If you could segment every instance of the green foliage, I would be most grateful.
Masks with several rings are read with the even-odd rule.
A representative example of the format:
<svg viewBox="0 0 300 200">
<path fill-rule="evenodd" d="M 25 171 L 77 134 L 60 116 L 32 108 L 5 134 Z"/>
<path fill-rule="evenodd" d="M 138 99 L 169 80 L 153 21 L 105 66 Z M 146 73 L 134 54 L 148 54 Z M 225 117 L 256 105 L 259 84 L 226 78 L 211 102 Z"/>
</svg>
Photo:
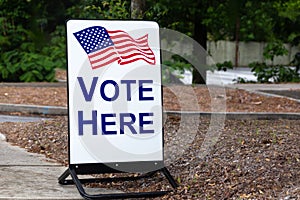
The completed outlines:
<svg viewBox="0 0 300 200">
<path fill-rule="evenodd" d="M 229 18 L 227 16 L 227 11 L 226 13 L 227 7 L 226 3 L 223 2 L 216 5 L 210 5 L 207 10 L 207 17 L 203 19 L 202 23 L 206 26 L 208 27 L 208 38 L 215 41 L 220 40 L 225 40 L 232 39 L 232 37 L 228 31 L 229 30 L 233 30 L 233 26 L 230 22 Z"/>
<path fill-rule="evenodd" d="M 65 37 L 65 30 L 64 26 L 57 26 L 56 30 L 52 33 L 50 34 L 51 38 L 49 45 L 43 47 L 42 52 L 44 55 L 48 55 L 49 58 L 55 68 L 59 68 L 66 69 L 66 47 L 65 42 L 66 44 Z"/>
<path fill-rule="evenodd" d="M 294 45 L 296 45 L 300 44 L 300 1 L 298 0 L 290 0 L 286 1 L 275 1 L 273 5 L 275 9 L 278 13 L 279 17 L 284 19 L 281 24 L 284 29 L 279 29 L 279 35 L 280 39 L 286 40 L 286 42 L 288 42 Z"/>
<path fill-rule="evenodd" d="M 55 0 L 51 1 L 41 0 L 29 0 L 25 1 L 15 0 L 0 0 L 1 9 L 0 14 L 0 81 L 14 82 L 51 81 L 55 81 L 55 68 L 66 68 L 65 28 L 64 23 L 67 18 L 107 19 L 128 19 L 130 15 L 128 1 L 114 0 L 110 1 L 82 0 L 78 2 L 72 1 L 65 1 Z"/>
<path fill-rule="evenodd" d="M 218 71 L 224 70 L 222 71 L 227 71 L 227 69 L 233 69 L 233 65 L 231 61 L 226 61 L 222 63 L 218 63 L 217 62 L 216 67 Z"/>
<path fill-rule="evenodd" d="M 65 21 L 71 18 L 94 19 L 130 19 L 130 0 L 50 0 L 0 0 L 0 81 L 53 81 L 54 68 L 66 68 L 65 53 Z M 208 0 L 195 1 L 191 0 L 158 0 L 154 1 L 146 0 L 147 11 L 140 17 L 147 20 L 157 21 L 161 27 L 171 28 L 193 37 L 200 31 L 195 29 L 195 23 L 200 21 L 202 25 L 205 25 L 208 32 L 208 38 L 212 40 L 235 40 L 238 36 L 240 41 L 274 41 L 291 42 L 295 45 L 300 44 L 300 5 L 299 0 L 254 1 L 246 0 L 226 0 L 222 1 Z M 266 59 L 273 60 L 275 56 L 285 53 L 280 44 L 275 42 L 268 45 L 264 52 Z M 175 59 L 166 63 L 178 72 L 187 66 L 184 62 Z M 286 72 L 279 68 L 272 74 L 280 73 L 290 77 Z M 219 69 L 228 68 L 227 63 L 220 63 Z M 240 24 L 239 31 L 235 31 L 237 20 Z"/>
<path fill-rule="evenodd" d="M 257 78 L 257 81 L 261 83 L 266 83 L 273 82 L 277 83 L 282 82 L 300 82 L 300 77 L 298 73 L 298 70 L 295 70 L 288 66 L 278 65 L 274 65 L 273 66 L 273 61 L 276 56 L 282 56 L 287 54 L 288 53 L 284 46 L 282 42 L 278 42 L 270 43 L 264 48 L 264 58 L 267 60 L 271 60 L 272 64 L 268 66 L 265 62 L 261 63 L 257 62 L 252 63 L 248 66 L 253 70 L 251 70 Z"/>
<path fill-rule="evenodd" d="M 232 80 L 236 83 L 244 84 L 242 83 L 256 83 L 256 82 L 252 80 L 247 80 L 246 78 L 240 77 L 236 77 L 238 78 Z"/>
<path fill-rule="evenodd" d="M 48 81 L 50 82 L 55 80 L 55 73 L 54 68 L 56 67 L 55 64 L 47 54 L 36 53 L 34 47 L 31 43 L 25 43 L 21 45 L 21 49 L 17 49 L 5 52 L 1 54 L 0 73 L 1 71 L 0 81 L 13 82 L 18 82 L 23 81 L 21 82 L 44 81 Z"/>
<path fill-rule="evenodd" d="M 280 16 L 287 18 L 293 21 L 296 21 L 300 16 L 300 1 L 298 0 L 287 0 L 289 1 L 280 2 L 276 2 L 275 1 L 274 6 L 278 11 Z"/>
<path fill-rule="evenodd" d="M 180 72 L 184 72 L 186 70 L 190 70 L 192 67 L 192 65 L 185 60 L 185 59 L 178 55 L 173 55 L 170 60 L 167 60 L 162 63 L 167 66 L 171 66 L 173 70 L 175 70 Z"/>
<path fill-rule="evenodd" d="M 183 74 L 185 70 L 190 70 L 192 69 L 192 65 L 187 61 L 178 55 L 173 55 L 171 58 L 171 59 L 163 61 L 162 74 L 163 82 L 166 83 L 172 83 L 177 81 L 173 79 L 184 78 L 180 75 L 173 75 L 176 74 Z"/>
<path fill-rule="evenodd" d="M 268 41 L 273 38 L 274 27 L 276 23 L 275 17 L 277 13 L 273 10 L 273 6 L 272 2 L 258 1 L 232 0 L 222 1 L 223 2 L 216 1 L 212 1 L 208 2 L 209 7 L 205 16 L 202 23 L 207 26 L 209 39 L 214 41 L 221 40 L 234 40 L 238 37 L 242 41 Z M 239 28 L 240 29 L 236 30 L 236 26 L 239 21 Z"/>
<path fill-rule="evenodd" d="M 266 65 L 266 63 L 253 63 L 249 65 L 252 69 L 252 71 L 257 78 L 258 83 L 266 83 L 273 82 L 277 83 L 288 82 L 300 82 L 300 78 L 298 73 L 294 70 L 292 68 L 281 65 Z"/>
<path fill-rule="evenodd" d="M 276 41 L 274 42 L 268 43 L 264 49 L 263 54 L 264 58 L 268 60 L 268 59 L 272 61 L 273 63 L 275 55 L 276 56 L 283 56 L 288 54 L 288 50 L 284 47 L 284 44 L 280 41 Z"/>
<path fill-rule="evenodd" d="M 167 16 L 169 9 L 167 5 L 162 3 L 163 2 L 157 2 L 153 3 L 152 1 L 147 5 L 151 4 L 151 6 L 146 10 L 144 15 L 145 19 L 153 20 L 154 21 L 159 22 L 161 21 Z"/>
<path fill-rule="evenodd" d="M 188 0 L 189 1 L 183 0 L 163 0 L 153 1 L 147 0 L 147 9 L 144 15 L 144 19 L 149 20 L 154 20 L 160 24 L 160 26 L 181 32 L 189 36 L 193 36 L 194 20 L 195 14 L 197 10 L 196 7 L 196 1 Z"/>
<path fill-rule="evenodd" d="M 1 24 L 0 29 L 0 42 L 1 46 L 0 51 L 0 81 L 14 82 L 51 81 L 55 81 L 55 73 L 54 69 L 59 66 L 62 66 L 66 55 L 61 53 L 61 51 L 65 51 L 65 48 L 59 49 L 62 47 L 61 42 L 58 42 L 54 31 L 53 37 L 48 34 L 49 27 L 46 26 L 51 24 L 51 17 L 46 17 L 48 13 L 47 10 L 50 3 L 46 5 L 45 1 L 23 1 L 13 0 L 9 1 L 3 0 L 0 3 L 2 9 L 0 12 L 0 20 Z M 65 56 L 62 58 L 59 56 Z"/>
<path fill-rule="evenodd" d="M 290 64 L 295 67 L 295 71 L 298 72 L 300 69 L 300 52 L 299 52 L 297 53 L 296 53 L 293 59 Z"/>
<path fill-rule="evenodd" d="M 83 0 L 78 3 L 72 7 L 69 8 L 67 12 L 73 18 L 95 19 L 129 19 L 130 17 L 130 5 L 129 1 L 115 0 L 109 0 L 111 1 L 106 0 L 102 1 L 94 0 Z"/>
</svg>

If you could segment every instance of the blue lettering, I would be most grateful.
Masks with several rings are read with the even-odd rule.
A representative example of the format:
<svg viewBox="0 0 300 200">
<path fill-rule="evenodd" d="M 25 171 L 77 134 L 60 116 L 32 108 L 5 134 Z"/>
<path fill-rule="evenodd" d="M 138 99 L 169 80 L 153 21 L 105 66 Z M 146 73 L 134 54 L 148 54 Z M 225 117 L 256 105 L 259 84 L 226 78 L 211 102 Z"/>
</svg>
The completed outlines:
<svg viewBox="0 0 300 200">
<path fill-rule="evenodd" d="M 148 125 L 153 125 L 153 119 L 152 119 L 154 115 L 153 113 L 139 113 L 139 121 L 137 121 L 137 117 L 132 113 L 121 113 L 118 115 L 120 128 L 119 130 L 119 134 L 125 134 L 125 129 L 129 131 L 130 133 L 135 134 L 153 134 L 155 129 L 151 128 L 146 129 L 145 126 Z M 101 125 L 102 135 L 116 135 L 118 134 L 116 118 L 116 113 L 103 113 L 105 114 L 101 114 Z M 97 125 L 97 112 L 96 110 L 92 110 L 91 115 L 92 113 L 92 119 L 88 120 L 83 118 L 83 111 L 81 110 L 79 111 L 78 112 L 78 132 L 79 136 L 86 134 L 84 131 L 84 125 L 92 125 L 92 135 L 97 135 L 98 128 Z M 135 123 L 138 123 L 139 127 L 139 133 L 135 128 Z"/>
<path fill-rule="evenodd" d="M 83 125 L 87 124 L 91 124 L 92 126 L 92 133 L 93 135 L 97 135 L 97 112 L 98 111 L 94 110 L 92 112 L 92 120 L 83 120 L 83 111 L 78 111 L 78 122 L 79 134 L 80 136 L 83 135 Z"/>
<path fill-rule="evenodd" d="M 148 117 L 153 116 L 153 113 L 139 113 L 139 120 L 140 134 L 143 134 L 154 133 L 154 130 L 150 129 L 152 130 L 146 130 L 144 129 L 144 125 L 152 125 L 153 123 L 153 121 L 151 120 L 145 120 L 144 117 Z"/>
<path fill-rule="evenodd" d="M 100 89 L 100 93 L 102 97 L 105 101 L 113 101 L 117 99 L 119 95 L 119 87 L 117 83 L 115 81 L 111 80 L 108 80 L 104 81 L 101 85 Z M 108 84 L 112 84 L 114 87 L 115 91 L 113 96 L 111 97 L 107 97 L 105 93 L 105 86 Z"/>
<path fill-rule="evenodd" d="M 96 85 L 98 78 L 99 77 L 93 77 L 93 78 L 90 90 L 89 93 L 87 90 L 82 77 L 77 77 L 77 79 L 81 88 L 83 94 L 85 99 L 85 101 L 91 101 L 91 100 L 93 96 Z"/>
<path fill-rule="evenodd" d="M 127 90 L 127 101 L 131 101 L 131 84 L 135 84 L 136 82 L 136 80 L 121 80 L 122 85 L 123 83 L 126 84 Z"/>
<path fill-rule="evenodd" d="M 135 123 L 136 119 L 135 115 L 131 113 L 120 113 L 120 134 L 124 134 L 124 130 L 126 125 L 130 130 L 132 134 L 137 134 L 136 130 L 134 129 L 133 124 Z M 129 121 L 125 121 L 125 118 L 129 118 Z"/>
<path fill-rule="evenodd" d="M 154 99 L 154 97 L 146 97 L 144 96 L 144 92 L 151 92 L 152 90 L 152 88 L 147 88 L 143 87 L 143 84 L 149 83 L 153 84 L 153 81 L 151 80 L 140 80 L 139 83 L 139 100 L 142 101 L 153 101 Z"/>
<path fill-rule="evenodd" d="M 109 114 L 101 114 L 101 118 L 102 134 L 104 135 L 108 135 L 117 134 L 117 131 L 108 131 L 106 128 L 106 126 L 112 125 L 116 125 L 116 122 L 114 121 L 106 121 L 106 118 L 112 117 L 116 117 L 116 114 L 111 114 L 111 113 Z"/>
</svg>

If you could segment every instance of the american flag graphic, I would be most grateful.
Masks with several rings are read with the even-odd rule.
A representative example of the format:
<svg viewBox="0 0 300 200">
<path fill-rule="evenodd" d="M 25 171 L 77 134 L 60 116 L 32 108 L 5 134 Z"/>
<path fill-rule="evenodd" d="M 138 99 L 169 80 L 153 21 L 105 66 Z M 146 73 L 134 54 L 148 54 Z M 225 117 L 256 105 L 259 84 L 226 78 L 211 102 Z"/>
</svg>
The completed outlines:
<svg viewBox="0 0 300 200">
<path fill-rule="evenodd" d="M 150 48 L 148 44 L 148 34 L 134 40 L 129 34 L 124 31 L 120 30 L 115 30 L 111 31 L 107 30 L 103 27 L 99 26 L 93 26 L 74 33 L 73 33 L 76 38 L 88 56 L 92 69 L 94 69 L 106 66 L 116 61 L 121 65 L 129 64 L 138 60 L 142 60 L 152 65 L 155 65 L 155 56 Z"/>
</svg>

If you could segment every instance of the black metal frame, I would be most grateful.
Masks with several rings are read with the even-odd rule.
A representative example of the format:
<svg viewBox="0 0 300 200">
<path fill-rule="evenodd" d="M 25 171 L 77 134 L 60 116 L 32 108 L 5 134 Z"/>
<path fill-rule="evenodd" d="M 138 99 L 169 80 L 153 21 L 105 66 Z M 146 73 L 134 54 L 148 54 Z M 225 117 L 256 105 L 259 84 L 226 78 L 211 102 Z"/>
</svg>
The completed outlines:
<svg viewBox="0 0 300 200">
<path fill-rule="evenodd" d="M 163 167 L 157 170 L 149 172 L 139 176 L 122 177 L 106 178 L 91 178 L 79 179 L 78 174 L 87 174 L 87 171 L 78 170 L 80 165 L 69 165 L 69 167 L 58 179 L 59 184 L 64 185 L 68 185 L 75 184 L 81 196 L 86 199 L 118 199 L 135 198 L 152 197 L 156 197 L 165 195 L 170 192 L 170 190 L 166 191 L 159 191 L 141 192 L 119 193 L 93 194 L 93 195 L 86 193 L 86 192 L 82 184 L 89 183 L 111 182 L 114 181 L 132 181 L 137 180 L 143 178 L 148 178 L 152 176 L 158 172 L 161 172 L 167 179 L 172 187 L 175 189 L 178 185 L 171 175 L 167 168 Z M 125 173 L 108 167 L 107 166 L 108 172 L 105 173 L 111 172 Z M 72 179 L 67 179 L 70 175 Z"/>
</svg>

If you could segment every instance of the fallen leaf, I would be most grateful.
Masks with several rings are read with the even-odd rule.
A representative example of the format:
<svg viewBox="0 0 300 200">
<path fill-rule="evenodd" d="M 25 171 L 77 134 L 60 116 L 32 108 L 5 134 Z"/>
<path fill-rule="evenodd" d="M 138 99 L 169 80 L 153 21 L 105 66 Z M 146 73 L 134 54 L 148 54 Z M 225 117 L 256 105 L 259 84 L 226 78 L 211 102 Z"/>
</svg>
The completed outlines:
<svg viewBox="0 0 300 200">
<path fill-rule="evenodd" d="M 257 101 L 259 102 L 253 102 L 250 104 L 257 105 L 261 105 L 262 103 L 262 101 Z"/>
</svg>

